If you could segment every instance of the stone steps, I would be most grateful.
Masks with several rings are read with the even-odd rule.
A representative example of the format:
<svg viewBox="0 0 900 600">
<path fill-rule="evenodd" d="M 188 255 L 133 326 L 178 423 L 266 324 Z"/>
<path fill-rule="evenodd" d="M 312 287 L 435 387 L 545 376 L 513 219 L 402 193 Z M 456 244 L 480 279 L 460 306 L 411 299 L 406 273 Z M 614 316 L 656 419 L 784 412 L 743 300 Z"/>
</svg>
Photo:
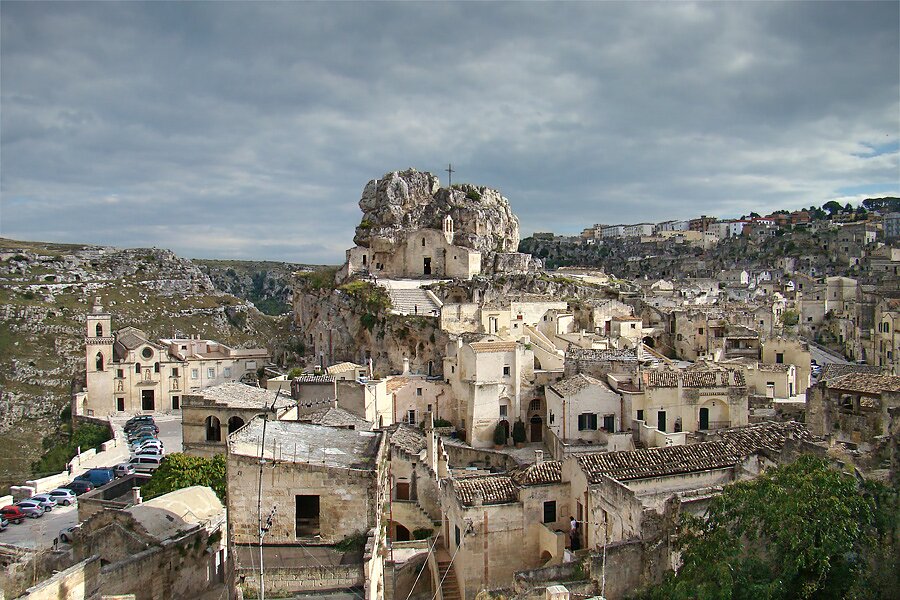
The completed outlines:
<svg viewBox="0 0 900 600">
<path fill-rule="evenodd" d="M 424 290 L 420 288 L 406 288 L 402 289 L 388 289 L 394 314 L 408 315 L 439 316 L 440 312 L 440 305 Z"/>
<path fill-rule="evenodd" d="M 441 590 L 441 594 L 442 600 L 461 600 L 461 598 L 455 571 L 450 560 L 439 560 L 437 564 Z"/>
</svg>

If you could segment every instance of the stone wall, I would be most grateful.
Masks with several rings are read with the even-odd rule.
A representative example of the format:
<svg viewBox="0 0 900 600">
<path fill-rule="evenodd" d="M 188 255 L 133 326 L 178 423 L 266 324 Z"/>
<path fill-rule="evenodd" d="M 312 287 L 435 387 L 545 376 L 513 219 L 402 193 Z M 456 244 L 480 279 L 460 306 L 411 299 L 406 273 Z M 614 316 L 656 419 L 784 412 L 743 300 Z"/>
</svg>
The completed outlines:
<svg viewBox="0 0 900 600">
<path fill-rule="evenodd" d="M 347 588 L 360 587 L 364 585 L 364 573 L 362 564 L 352 564 L 350 565 L 265 567 L 265 589 L 267 594 L 276 595 L 291 595 L 299 591 L 333 590 Z M 259 597 L 259 579 L 258 570 L 245 567 L 236 567 L 235 577 L 242 582 L 241 587 L 247 597 Z"/>
<path fill-rule="evenodd" d="M 510 470 L 518 466 L 517 461 L 511 455 L 501 452 L 484 449 L 477 449 L 461 443 L 448 443 L 444 442 L 443 446 L 448 456 L 451 467 L 456 468 L 462 468 L 470 465 L 473 463 L 487 467 L 492 467 L 502 471 Z"/>
<path fill-rule="evenodd" d="M 20 600 L 95 600 L 99 598 L 100 586 L 100 560 L 99 556 L 94 555 L 58 573 L 27 590 Z"/>
</svg>

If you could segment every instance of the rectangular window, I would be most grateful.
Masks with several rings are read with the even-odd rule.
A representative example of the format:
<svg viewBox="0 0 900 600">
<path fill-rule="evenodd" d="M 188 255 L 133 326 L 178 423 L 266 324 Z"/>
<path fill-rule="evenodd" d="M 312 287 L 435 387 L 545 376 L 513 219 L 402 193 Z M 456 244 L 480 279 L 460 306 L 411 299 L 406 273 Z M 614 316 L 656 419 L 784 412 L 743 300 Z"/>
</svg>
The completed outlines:
<svg viewBox="0 0 900 600">
<path fill-rule="evenodd" d="M 416 396 L 417 396 L 421 397 L 423 394 L 423 388 L 419 387 L 417 388 L 416 389 Z"/>
<path fill-rule="evenodd" d="M 210 379 L 214 379 L 215 377 L 215 369 L 214 367 L 211 367 L 207 368 L 207 378 Z"/>
<path fill-rule="evenodd" d="M 191 379 L 195 380 L 200 378 L 199 377 L 199 369 L 193 368 L 195 369 L 191 369 Z"/>
<path fill-rule="evenodd" d="M 783 364 L 784 362 L 784 354 L 782 353 L 776 353 L 776 363 L 779 364 Z"/>
<path fill-rule="evenodd" d="M 117 405 L 117 411 L 122 412 L 125 410 L 125 399 L 121 397 L 120 397 L 116 399 Z"/>
<path fill-rule="evenodd" d="M 615 432 L 615 419 L 614 415 L 605 415 L 603 419 L 603 429 L 609 432 Z"/>
<path fill-rule="evenodd" d="M 179 410 L 180 408 L 180 397 L 178 396 L 172 396 L 172 409 L 175 410 Z"/>
<path fill-rule="evenodd" d="M 583 413 L 578 416 L 578 430 L 580 431 L 597 430 L 597 415 L 593 413 Z"/>
<path fill-rule="evenodd" d="M 320 497 L 317 495 L 296 495 L 295 500 L 295 519 L 296 537 L 308 537 L 320 535 Z"/>
<path fill-rule="evenodd" d="M 461 533 L 459 527 L 455 526 L 454 530 L 454 534 L 456 547 L 460 546 L 461 537 Z"/>
<path fill-rule="evenodd" d="M 135 372 L 136 374 L 140 374 L 141 372 L 141 367 L 140 363 L 136 363 L 135 366 Z"/>
<path fill-rule="evenodd" d="M 698 334 L 703 336 L 704 330 L 702 327 L 698 329 Z"/>
<path fill-rule="evenodd" d="M 506 417 L 508 414 L 508 406 L 506 405 L 500 405 L 499 410 L 500 417 Z"/>
<path fill-rule="evenodd" d="M 543 523 L 552 523 L 556 521 L 556 501 L 545 501 L 543 504 Z"/>
<path fill-rule="evenodd" d="M 504 366 L 503 369 L 503 375 L 505 376 L 509 376 L 510 374 L 510 367 L 508 366 Z"/>
<path fill-rule="evenodd" d="M 124 378 L 124 369 L 117 369 L 116 373 L 116 377 L 121 379 Z"/>
<path fill-rule="evenodd" d="M 644 420 L 644 410 L 642 409 L 638 409 L 637 412 L 637 420 Z"/>
<path fill-rule="evenodd" d="M 171 372 L 172 370 L 172 377 L 179 377 L 179 368 L 177 367 L 172 367 Z"/>
<path fill-rule="evenodd" d="M 411 425 L 415 425 L 416 423 L 416 411 L 414 410 L 408 410 L 407 417 L 407 423 Z"/>
<path fill-rule="evenodd" d="M 427 411 L 429 412 L 433 412 L 432 405 L 433 404 L 428 404 L 427 407 Z"/>
<path fill-rule="evenodd" d="M 223 372 L 223 376 L 227 378 L 230 377 L 231 377 L 231 367 L 224 367 Z"/>
</svg>

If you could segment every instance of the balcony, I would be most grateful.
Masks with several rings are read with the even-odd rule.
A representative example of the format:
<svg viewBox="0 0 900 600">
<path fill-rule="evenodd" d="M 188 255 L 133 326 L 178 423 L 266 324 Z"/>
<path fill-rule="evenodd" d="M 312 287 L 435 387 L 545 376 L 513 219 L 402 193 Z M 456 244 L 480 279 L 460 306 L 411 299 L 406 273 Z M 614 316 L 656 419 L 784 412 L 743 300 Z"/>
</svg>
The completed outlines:
<svg viewBox="0 0 900 600">
<path fill-rule="evenodd" d="M 709 421 L 707 428 L 700 427 L 700 430 L 704 431 L 722 429 L 731 428 L 731 421 Z"/>
</svg>

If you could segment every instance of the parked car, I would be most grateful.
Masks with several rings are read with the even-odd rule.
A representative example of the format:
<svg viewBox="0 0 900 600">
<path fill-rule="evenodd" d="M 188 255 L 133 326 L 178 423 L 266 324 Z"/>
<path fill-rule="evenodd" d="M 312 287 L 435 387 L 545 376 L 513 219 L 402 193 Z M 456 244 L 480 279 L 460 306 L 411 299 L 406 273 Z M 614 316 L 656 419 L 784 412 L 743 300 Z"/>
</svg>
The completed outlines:
<svg viewBox="0 0 900 600">
<path fill-rule="evenodd" d="M 136 473 L 135 472 L 134 466 L 129 463 L 118 463 L 114 468 L 115 473 L 117 477 L 123 477 L 129 475 Z"/>
<path fill-rule="evenodd" d="M 75 478 L 77 479 L 90 481 L 94 487 L 99 487 L 104 485 L 115 479 L 115 471 L 111 468 L 94 468 L 89 470 L 85 473 Z"/>
<path fill-rule="evenodd" d="M 90 481 L 81 479 L 76 479 L 71 482 L 61 487 L 72 490 L 76 496 L 92 491 L 95 487 Z"/>
<path fill-rule="evenodd" d="M 12 505 L 8 505 L 0 509 L 0 516 L 15 524 L 21 524 L 27 516 L 18 506 Z"/>
<path fill-rule="evenodd" d="M 159 439 L 154 435 L 150 434 L 144 434 L 133 438 L 129 438 L 128 443 L 132 446 L 139 445 L 147 441 L 155 440 Z"/>
<path fill-rule="evenodd" d="M 30 518 L 38 518 L 44 515 L 45 509 L 39 501 L 34 501 L 27 499 L 16 503 L 16 505 L 24 514 Z"/>
<path fill-rule="evenodd" d="M 128 432 L 138 427 L 143 424 L 155 424 L 154 416 L 148 415 L 138 415 L 131 418 L 125 423 L 124 428 L 125 431 Z"/>
<path fill-rule="evenodd" d="M 156 425 L 150 424 L 142 425 L 127 432 L 128 437 L 132 437 L 146 433 L 149 433 L 155 435 L 159 433 L 159 429 Z"/>
<path fill-rule="evenodd" d="M 131 455 L 152 455 L 161 457 L 164 453 L 163 448 L 151 445 L 152 446 L 142 446 L 133 450 Z"/>
<path fill-rule="evenodd" d="M 58 488 L 49 492 L 48 495 L 54 499 L 59 505 L 68 506 L 76 502 L 77 498 L 75 492 L 70 489 L 64 488 Z"/>
<path fill-rule="evenodd" d="M 5 530 L 8 526 L 9 525 L 9 521 L 1 516 L 0 517 L 0 531 L 1 531 Z"/>
<path fill-rule="evenodd" d="M 143 455 L 138 455 L 131 458 L 130 462 L 134 467 L 137 472 L 147 472 L 151 473 L 159 468 L 162 458 L 161 456 Z"/>
<path fill-rule="evenodd" d="M 152 446 L 154 447 L 163 448 L 164 444 L 160 440 L 156 439 L 146 440 L 137 445 L 137 447 L 148 447 Z"/>
<path fill-rule="evenodd" d="M 58 537 L 60 542 L 65 543 L 71 543 L 73 538 L 72 536 L 73 532 L 78 526 L 74 526 L 68 527 L 60 530 Z"/>
<path fill-rule="evenodd" d="M 46 512 L 50 512 L 57 506 L 57 502 L 53 497 L 48 494 L 38 494 L 27 499 L 31 501 L 37 502 L 43 507 Z"/>
</svg>

